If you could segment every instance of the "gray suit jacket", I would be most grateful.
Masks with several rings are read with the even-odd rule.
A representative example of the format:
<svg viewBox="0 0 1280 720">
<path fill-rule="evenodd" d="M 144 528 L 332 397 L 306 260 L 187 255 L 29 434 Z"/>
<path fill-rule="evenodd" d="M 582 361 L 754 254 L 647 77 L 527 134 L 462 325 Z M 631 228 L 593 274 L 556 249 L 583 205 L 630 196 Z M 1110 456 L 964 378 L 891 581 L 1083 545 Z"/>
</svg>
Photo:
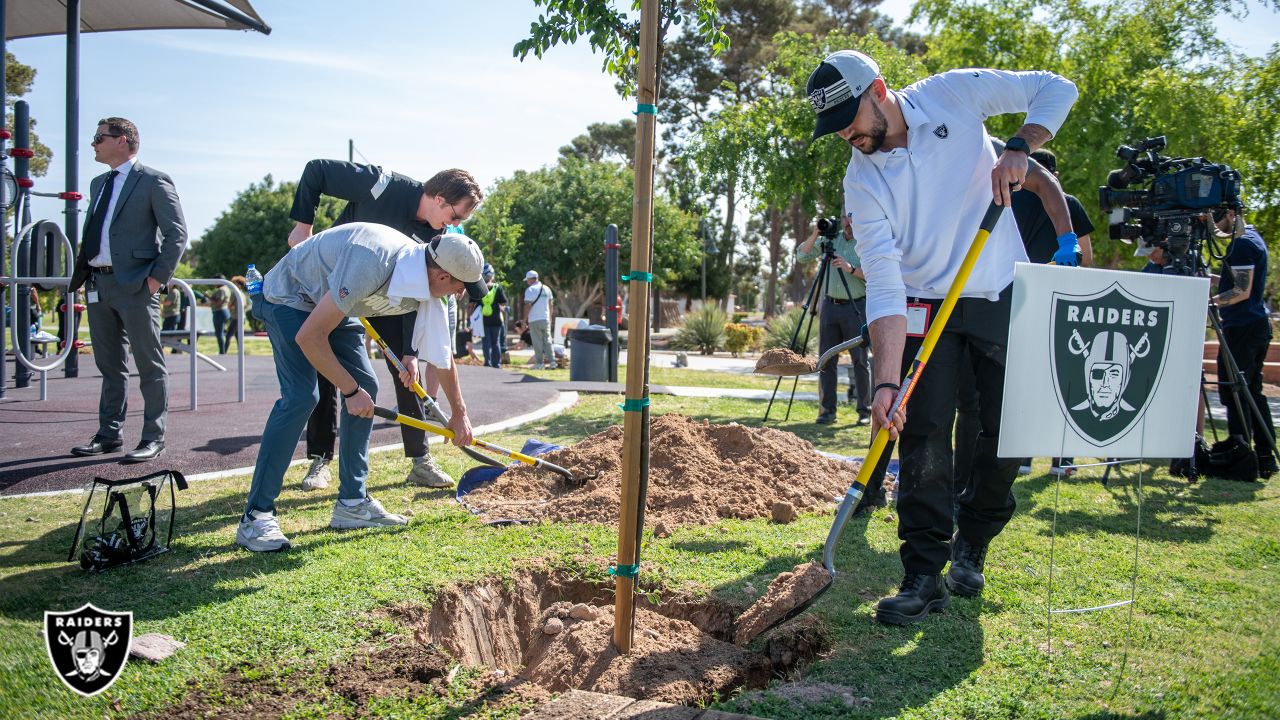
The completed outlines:
<svg viewBox="0 0 1280 720">
<path fill-rule="evenodd" d="M 171 279 L 187 244 L 188 237 L 180 202 L 173 183 L 167 174 L 135 162 L 124 182 L 109 227 L 111 262 L 119 282 L 124 285 L 144 283 L 147 276 L 165 284 Z M 90 273 L 89 258 L 85 257 L 83 237 L 70 285 L 73 291 L 83 285 Z M 108 172 L 91 180 L 90 215 L 103 189 Z"/>
</svg>

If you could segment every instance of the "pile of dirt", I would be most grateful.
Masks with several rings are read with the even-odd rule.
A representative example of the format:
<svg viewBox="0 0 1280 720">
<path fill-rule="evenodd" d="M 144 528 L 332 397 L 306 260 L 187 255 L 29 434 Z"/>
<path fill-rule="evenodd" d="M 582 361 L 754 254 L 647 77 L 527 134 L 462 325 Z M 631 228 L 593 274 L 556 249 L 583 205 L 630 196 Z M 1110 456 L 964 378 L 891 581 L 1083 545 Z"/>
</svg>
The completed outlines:
<svg viewBox="0 0 1280 720">
<path fill-rule="evenodd" d="M 787 348 L 775 348 L 764 352 L 758 360 L 754 372 L 759 374 L 780 375 L 796 375 L 816 372 L 817 361 L 798 354 Z"/>
<path fill-rule="evenodd" d="M 795 566 L 791 572 L 782 573 L 771 583 L 763 596 L 749 607 L 737 620 L 734 643 L 740 646 L 748 644 L 759 634 L 793 610 L 812 599 L 831 582 L 831 576 L 820 563 L 810 562 Z"/>
<path fill-rule="evenodd" d="M 752 428 L 735 423 L 719 424 L 694 420 L 676 413 L 653 418 L 650 429 L 650 472 L 645 520 L 651 526 L 675 527 L 712 524 L 723 518 L 770 518 L 776 503 L 790 503 L 798 513 L 823 509 L 844 493 L 856 477 L 859 464 L 828 459 L 818 454 L 810 443 L 788 432 L 767 428 Z M 501 474 L 495 482 L 469 494 L 466 501 L 487 519 L 508 518 L 612 524 L 618 522 L 623 438 L 622 426 L 613 426 L 572 446 L 543 456 L 577 475 L 600 474 L 580 487 L 571 487 L 559 476 L 527 466 L 514 467 Z"/>
<path fill-rule="evenodd" d="M 705 634 L 689 622 L 661 615 L 641 607 L 636 609 L 634 639 L 630 654 L 621 656 L 613 646 L 613 608 L 559 602 L 546 609 L 529 632 L 531 636 L 523 676 L 555 692 L 575 688 L 675 703 L 709 700 L 743 685 L 758 687 L 768 682 L 771 667 L 765 658 Z"/>
</svg>

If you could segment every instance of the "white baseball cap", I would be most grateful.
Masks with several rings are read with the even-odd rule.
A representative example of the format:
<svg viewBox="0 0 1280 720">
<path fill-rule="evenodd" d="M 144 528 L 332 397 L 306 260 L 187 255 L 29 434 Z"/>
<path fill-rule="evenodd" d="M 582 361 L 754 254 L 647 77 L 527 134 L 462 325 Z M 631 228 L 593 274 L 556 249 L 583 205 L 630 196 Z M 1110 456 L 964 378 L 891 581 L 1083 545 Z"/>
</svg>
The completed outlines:
<svg viewBox="0 0 1280 720">
<path fill-rule="evenodd" d="M 528 270 L 525 276 L 525 280 L 535 279 L 539 279 L 539 274 L 533 270 Z"/>
<path fill-rule="evenodd" d="M 469 296 L 476 301 L 482 300 L 489 290 L 481 276 L 484 260 L 481 252 L 476 242 L 465 235 L 456 233 L 445 233 L 428 243 L 428 253 L 435 264 L 465 285 Z"/>
<path fill-rule="evenodd" d="M 817 117 L 812 140 L 842 130 L 853 122 L 862 96 L 880 74 L 877 63 L 867 55 L 852 49 L 829 54 L 809 77 L 806 91 Z"/>
</svg>

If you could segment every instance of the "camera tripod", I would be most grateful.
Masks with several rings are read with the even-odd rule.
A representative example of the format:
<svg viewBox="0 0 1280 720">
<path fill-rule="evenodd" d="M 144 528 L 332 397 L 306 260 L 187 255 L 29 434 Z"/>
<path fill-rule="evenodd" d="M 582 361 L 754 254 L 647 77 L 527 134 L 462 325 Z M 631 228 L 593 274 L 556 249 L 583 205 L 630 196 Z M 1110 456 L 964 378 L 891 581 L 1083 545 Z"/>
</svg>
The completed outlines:
<svg viewBox="0 0 1280 720">
<path fill-rule="evenodd" d="M 826 281 L 832 270 L 830 266 L 835 255 L 830 237 L 818 236 L 822 253 L 816 275 L 806 294 L 800 317 L 798 318 L 787 348 L 800 355 L 805 355 L 810 341 L 813 321 L 817 316 L 817 304 L 826 294 Z M 776 381 L 763 420 L 767 422 L 783 378 L 779 376 Z M 788 421 L 798 385 L 799 375 L 793 377 L 793 385 L 787 405 L 784 421 Z M 842 272 L 834 270 L 839 276 L 847 298 L 851 296 L 847 280 Z M 802 326 L 804 327 L 804 339 L 802 343 L 797 343 Z M 819 362 L 818 371 L 823 367 Z"/>
<path fill-rule="evenodd" d="M 1224 388 L 1230 393 L 1230 401 L 1243 428 L 1243 438 L 1249 449 L 1254 447 L 1254 426 L 1262 428 L 1262 445 L 1273 458 L 1280 461 L 1274 435 L 1265 430 L 1272 426 L 1269 407 L 1266 414 L 1258 406 L 1248 389 L 1246 380 L 1225 340 L 1220 311 L 1211 300 L 1208 305 L 1208 315 L 1210 323 L 1218 342 L 1218 355 L 1227 374 L 1226 380 L 1220 375 L 1216 381 L 1207 380 L 1202 369 L 1201 378 L 1201 394 L 1207 411 L 1209 406 L 1207 388 L 1211 385 L 1216 386 L 1221 400 Z M 1193 453 L 1189 467 L 1192 479 L 1198 478 L 1200 472 Z M 1210 415 L 1209 422 L 1215 441 L 1219 440 L 1217 427 Z"/>
</svg>

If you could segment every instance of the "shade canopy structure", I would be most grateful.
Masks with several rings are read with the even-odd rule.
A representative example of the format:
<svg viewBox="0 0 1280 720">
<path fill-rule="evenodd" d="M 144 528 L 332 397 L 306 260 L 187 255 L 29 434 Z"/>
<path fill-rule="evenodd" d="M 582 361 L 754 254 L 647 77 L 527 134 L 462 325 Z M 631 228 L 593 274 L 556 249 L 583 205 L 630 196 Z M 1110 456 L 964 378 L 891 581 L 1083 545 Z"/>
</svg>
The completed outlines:
<svg viewBox="0 0 1280 720">
<path fill-rule="evenodd" d="M 0 156 L 5 154 L 10 131 L 5 102 L 5 60 L 8 40 L 54 35 L 66 35 L 66 110 L 65 187 L 59 195 L 65 199 L 65 233 L 74 253 L 78 248 L 80 218 L 78 204 L 82 198 L 78 191 L 79 131 L 79 82 L 80 34 L 88 33 L 153 29 L 202 29 L 247 30 L 270 35 L 271 29 L 247 0 L 0 0 L 0 130 Z M 72 352 L 66 358 L 63 368 L 67 377 L 78 377 L 78 353 Z M 0 332 L 0 399 L 5 395 L 5 342 Z M 26 387 L 30 381 L 30 369 L 18 362 L 15 373 L 15 386 Z M 24 296 L 14 298 L 14 317 L 27 317 L 28 299 Z M 67 342 L 76 335 L 77 321 L 64 327 L 62 341 Z M 16 351 L 29 354 L 29 344 L 25 334 L 21 334 Z M 5 265 L 4 243 L 0 243 L 0 268 Z M 26 218 L 15 216 L 15 227 L 21 227 Z"/>
<path fill-rule="evenodd" d="M 81 33 L 156 29 L 208 29 L 253 30 L 269 35 L 270 29 L 247 0 L 111 0 L 80 0 L 79 29 Z M 9 40 L 67 33 L 67 0 L 6 0 L 5 5 L 5 38 Z"/>
</svg>

